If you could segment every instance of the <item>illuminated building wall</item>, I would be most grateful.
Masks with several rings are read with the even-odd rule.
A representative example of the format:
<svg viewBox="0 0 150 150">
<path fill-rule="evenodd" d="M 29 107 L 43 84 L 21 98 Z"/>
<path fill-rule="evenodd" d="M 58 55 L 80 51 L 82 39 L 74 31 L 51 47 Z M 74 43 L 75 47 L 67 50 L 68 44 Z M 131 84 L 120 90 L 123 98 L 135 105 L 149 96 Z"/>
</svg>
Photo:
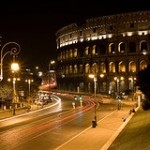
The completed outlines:
<svg viewBox="0 0 150 150">
<path fill-rule="evenodd" d="M 96 85 L 98 93 L 110 93 L 118 91 L 119 92 L 124 91 L 129 89 L 134 91 L 135 87 L 134 85 L 136 81 L 136 73 L 141 70 L 148 66 L 149 61 L 148 56 L 150 53 L 150 11 L 137 11 L 139 12 L 126 13 L 107 16 L 93 18 L 86 20 L 86 23 L 81 26 L 79 26 L 75 23 L 69 25 L 64 27 L 57 31 L 56 35 L 57 49 L 57 75 L 58 89 L 62 90 L 75 91 L 93 92 L 93 80 L 87 76 L 92 73 L 96 76 L 97 80 Z M 102 73 L 104 76 L 100 76 Z"/>
</svg>

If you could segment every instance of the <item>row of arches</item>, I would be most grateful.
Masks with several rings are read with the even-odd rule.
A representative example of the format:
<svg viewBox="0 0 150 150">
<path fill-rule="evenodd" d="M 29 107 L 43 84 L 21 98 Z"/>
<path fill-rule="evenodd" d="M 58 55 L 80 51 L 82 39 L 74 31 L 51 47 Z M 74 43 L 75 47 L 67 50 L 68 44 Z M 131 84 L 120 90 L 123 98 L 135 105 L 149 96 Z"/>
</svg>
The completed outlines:
<svg viewBox="0 0 150 150">
<path fill-rule="evenodd" d="M 128 53 L 134 53 L 139 51 L 139 53 L 143 53 L 144 54 L 148 52 L 149 48 L 148 42 L 145 40 L 141 40 L 138 45 L 136 42 L 132 41 L 129 42 L 128 45 L 124 42 L 120 42 L 116 47 L 116 44 L 112 42 L 108 44 L 108 48 L 107 47 L 107 45 L 101 44 L 95 44 L 91 46 L 87 46 L 85 47 L 83 53 L 81 49 L 75 48 L 74 49 L 70 48 L 70 49 L 65 51 L 61 51 L 58 55 L 58 60 L 73 58 L 86 56 L 93 55 L 102 55 L 107 53 L 110 54 L 114 54 L 118 53 L 123 54 L 127 52 Z M 107 50 L 107 48 L 108 49 L 108 53 Z"/>
<path fill-rule="evenodd" d="M 129 72 L 134 73 L 138 71 L 136 70 L 142 70 L 146 68 L 148 64 L 145 60 L 141 60 L 138 67 L 137 62 L 133 61 L 128 62 L 128 63 L 124 61 L 121 61 L 117 63 L 112 61 L 108 63 L 108 65 L 105 62 L 101 62 L 100 64 L 95 63 L 94 62 L 91 66 L 90 63 L 86 63 L 85 65 L 81 64 L 66 65 L 61 67 L 60 72 L 62 74 L 69 74 L 86 73 L 84 74 L 92 73 L 96 73 L 96 74 L 100 72 L 101 73 L 107 73 L 107 72 L 111 73 L 115 73 L 117 72 L 122 73 Z M 108 70 L 107 67 L 107 65 L 108 66 Z"/>
</svg>

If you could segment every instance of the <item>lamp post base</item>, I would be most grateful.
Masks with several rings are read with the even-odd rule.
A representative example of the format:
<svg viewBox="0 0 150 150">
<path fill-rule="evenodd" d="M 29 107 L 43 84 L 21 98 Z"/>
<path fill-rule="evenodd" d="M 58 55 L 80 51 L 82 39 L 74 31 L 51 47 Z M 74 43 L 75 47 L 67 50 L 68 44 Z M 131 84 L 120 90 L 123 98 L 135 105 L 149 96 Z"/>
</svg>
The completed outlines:
<svg viewBox="0 0 150 150">
<path fill-rule="evenodd" d="M 92 127 L 95 128 L 96 128 L 97 124 L 96 120 L 93 120 L 92 123 Z"/>
<path fill-rule="evenodd" d="M 13 108 L 13 116 L 16 115 L 15 108 Z"/>
<path fill-rule="evenodd" d="M 16 115 L 16 104 L 14 102 L 12 105 L 12 114 L 13 116 Z"/>
</svg>

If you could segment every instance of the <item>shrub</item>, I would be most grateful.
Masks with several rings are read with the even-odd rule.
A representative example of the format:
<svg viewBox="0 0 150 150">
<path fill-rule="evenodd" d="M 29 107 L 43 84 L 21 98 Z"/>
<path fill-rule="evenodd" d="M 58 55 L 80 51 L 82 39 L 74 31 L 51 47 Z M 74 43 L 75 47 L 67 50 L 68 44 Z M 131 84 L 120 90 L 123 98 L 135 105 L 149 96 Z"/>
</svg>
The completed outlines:
<svg viewBox="0 0 150 150">
<path fill-rule="evenodd" d="M 142 106 L 143 110 L 150 110 L 150 101 L 145 99 L 145 100 L 142 101 Z"/>
</svg>

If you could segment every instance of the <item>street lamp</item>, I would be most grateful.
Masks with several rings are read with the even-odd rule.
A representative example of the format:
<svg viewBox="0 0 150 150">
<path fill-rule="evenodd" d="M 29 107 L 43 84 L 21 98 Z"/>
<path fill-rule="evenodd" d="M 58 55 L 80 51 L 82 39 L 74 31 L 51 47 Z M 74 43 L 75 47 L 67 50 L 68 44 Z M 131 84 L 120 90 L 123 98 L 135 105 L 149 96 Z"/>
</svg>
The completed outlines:
<svg viewBox="0 0 150 150">
<path fill-rule="evenodd" d="M 27 108 L 28 113 L 29 112 L 31 107 L 30 103 L 33 103 L 33 100 L 31 98 L 31 84 L 33 81 L 33 79 L 29 78 L 24 81 L 28 83 L 28 94 L 27 105 L 28 103 Z"/>
<path fill-rule="evenodd" d="M 116 82 L 116 87 L 117 95 L 120 94 L 120 81 L 123 81 L 124 79 L 124 77 L 119 77 L 121 78 L 117 77 L 114 77 L 114 79 Z"/>
<path fill-rule="evenodd" d="M 51 88 L 50 84 L 51 86 L 51 74 L 53 73 L 54 75 L 54 67 L 50 67 L 54 64 L 55 64 L 55 61 L 53 60 L 49 62 L 49 69 L 48 78 L 49 90 L 50 92 L 50 86 Z"/>
<path fill-rule="evenodd" d="M 13 106 L 13 115 L 15 115 L 15 113 L 16 105 L 14 105 L 18 102 L 18 98 L 16 90 L 16 81 L 17 79 L 15 75 L 16 73 L 19 69 L 19 64 L 15 62 L 14 61 L 11 65 L 11 69 L 13 74 L 13 98 L 12 102 Z"/>
<path fill-rule="evenodd" d="M 55 61 L 53 60 L 49 62 L 49 72 L 51 69 L 51 65 L 55 64 Z"/>
<path fill-rule="evenodd" d="M 122 95 L 120 95 L 120 80 L 123 81 L 124 79 L 124 77 L 119 77 L 121 78 L 117 77 L 114 77 L 114 79 L 116 82 L 116 86 L 117 94 L 116 98 L 118 102 L 118 110 L 122 109 L 121 108 L 121 103 Z"/>
<path fill-rule="evenodd" d="M 28 95 L 30 101 L 31 93 L 31 84 L 33 81 L 33 79 L 27 79 L 24 81 L 28 83 Z"/>
<path fill-rule="evenodd" d="M 101 84 L 102 83 L 100 90 L 100 91 L 103 90 L 104 87 L 103 82 L 102 80 Z M 104 78 L 105 75 L 102 73 L 100 75 L 101 80 L 103 78 Z"/>
<path fill-rule="evenodd" d="M 95 72 L 93 73 L 95 74 L 89 74 L 88 77 L 93 79 L 94 85 L 94 100 L 96 103 L 97 89 L 97 76 Z M 97 124 L 97 117 L 96 108 L 96 104 L 95 102 L 94 109 L 94 119 L 93 123 L 96 124 L 94 126 L 98 125 Z M 103 78 L 104 76 L 104 74 L 100 74 L 100 78 Z"/>
<path fill-rule="evenodd" d="M 96 83 L 97 85 L 97 76 L 94 74 L 89 74 L 89 78 L 92 78 L 94 82 L 94 100 L 96 103 L 96 89 L 97 91 L 96 85 L 97 87 Z M 96 109 L 96 105 L 95 103 L 94 110 L 94 118 L 93 122 L 94 126 L 93 124 L 94 128 L 97 124 L 97 118 Z"/>
<path fill-rule="evenodd" d="M 96 98 L 96 89 L 97 91 L 96 86 L 97 79 L 96 75 L 92 74 L 89 74 L 89 78 L 92 78 L 94 82 L 94 98 Z"/>
<path fill-rule="evenodd" d="M 129 87 L 132 91 L 134 94 L 135 90 L 135 87 L 136 77 L 131 76 L 130 78 L 129 76 L 129 82 L 130 80 Z"/>
<path fill-rule="evenodd" d="M 6 55 L 8 54 L 13 55 L 13 57 L 18 55 L 20 51 L 20 45 L 18 43 L 14 42 L 7 42 L 6 45 L 5 43 L 1 49 L 0 58 L 0 81 L 4 80 L 3 79 L 3 61 Z M 12 46 L 12 47 L 8 52 L 7 50 L 4 54 L 4 49 L 5 51 L 6 47 L 11 48 L 8 46 Z M 15 44 L 15 48 L 14 46 Z"/>
</svg>

